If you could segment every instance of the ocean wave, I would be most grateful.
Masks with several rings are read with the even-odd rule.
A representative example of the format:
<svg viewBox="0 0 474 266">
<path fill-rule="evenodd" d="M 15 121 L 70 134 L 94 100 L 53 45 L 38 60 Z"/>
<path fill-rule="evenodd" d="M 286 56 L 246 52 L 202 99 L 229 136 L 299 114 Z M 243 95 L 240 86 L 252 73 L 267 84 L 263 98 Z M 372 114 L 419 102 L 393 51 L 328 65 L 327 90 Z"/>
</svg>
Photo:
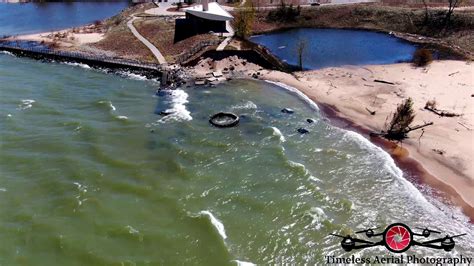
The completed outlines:
<svg viewBox="0 0 474 266">
<path fill-rule="evenodd" d="M 18 106 L 19 111 L 20 110 L 23 110 L 28 109 L 32 107 L 33 103 L 37 102 L 36 101 L 31 99 L 24 99 L 26 100 L 21 100 L 21 102 Z"/>
<path fill-rule="evenodd" d="M 275 136 L 279 137 L 280 142 L 285 142 L 286 140 L 284 136 L 279 129 L 275 127 L 271 127 L 273 131 L 273 136 Z"/>
<path fill-rule="evenodd" d="M 224 226 L 221 221 L 216 218 L 210 211 L 204 210 L 206 211 L 203 211 L 199 212 L 199 215 L 208 217 L 211 223 L 217 231 L 224 241 L 227 237 Z"/>
<path fill-rule="evenodd" d="M 111 101 L 106 101 L 100 100 L 102 101 L 98 101 L 98 104 L 108 106 L 111 111 L 116 111 L 116 107 L 113 105 Z"/>
<path fill-rule="evenodd" d="M 231 262 L 235 262 L 238 266 L 252 266 L 257 265 L 251 262 L 242 261 L 238 260 L 234 260 Z"/>
<path fill-rule="evenodd" d="M 15 57 L 16 57 L 14 54 L 8 51 L 0 51 L 0 54 L 4 54 L 9 55 Z"/>
<path fill-rule="evenodd" d="M 159 123 L 165 123 L 169 121 L 189 121 L 193 119 L 190 113 L 186 108 L 186 103 L 189 103 L 188 99 L 189 95 L 185 91 L 180 89 L 175 89 L 177 90 L 172 90 L 169 96 L 170 98 L 169 103 L 172 107 L 164 111 L 170 114 L 166 116 L 157 121 Z"/>
<path fill-rule="evenodd" d="M 372 143 L 367 139 L 361 135 L 357 133 L 352 131 L 345 130 L 344 138 L 349 138 L 356 141 L 360 148 L 364 149 L 368 151 L 372 154 L 375 154 L 380 157 L 384 163 L 384 168 L 401 182 L 401 185 L 405 188 L 401 191 L 407 191 L 406 195 L 414 198 L 418 202 L 422 202 L 425 208 L 432 213 L 441 213 L 441 211 L 432 204 L 413 184 L 405 178 L 403 172 L 396 164 L 392 157 L 386 152 L 381 148 Z"/>
<path fill-rule="evenodd" d="M 128 117 L 124 115 L 121 115 L 117 114 L 117 109 L 113 104 L 111 101 L 107 100 L 100 100 L 102 101 L 98 101 L 97 103 L 102 106 L 106 106 L 109 110 L 111 115 L 112 115 L 114 119 L 121 120 L 123 121 L 128 120 Z"/>
<path fill-rule="evenodd" d="M 280 82 L 276 82 L 268 80 L 265 80 L 265 82 L 276 85 L 295 94 L 301 99 L 304 101 L 311 107 L 315 110 L 319 111 L 319 109 L 318 105 L 314 102 L 307 96 L 303 93 L 297 89 L 293 87 L 286 84 Z"/>
<path fill-rule="evenodd" d="M 75 66 L 85 69 L 91 69 L 91 67 L 89 65 L 81 63 L 73 62 L 64 62 L 64 64 L 71 66 Z"/>
<path fill-rule="evenodd" d="M 119 115 L 114 117 L 117 119 L 120 120 L 128 120 L 128 117 L 127 116 Z"/>
<path fill-rule="evenodd" d="M 134 80 L 141 80 L 139 81 L 147 80 L 158 81 L 158 79 L 150 79 L 143 75 L 138 74 L 130 72 L 131 71 L 118 71 L 117 73 L 122 76 L 126 78 L 128 78 Z"/>
<path fill-rule="evenodd" d="M 230 108 L 234 109 L 257 109 L 257 105 L 251 101 L 247 101 L 246 103 L 235 105 Z"/>
<path fill-rule="evenodd" d="M 298 171 L 302 171 L 300 172 L 304 175 L 309 175 L 309 171 L 308 170 L 304 164 L 299 163 L 289 160 L 287 162 L 290 167 Z"/>
</svg>

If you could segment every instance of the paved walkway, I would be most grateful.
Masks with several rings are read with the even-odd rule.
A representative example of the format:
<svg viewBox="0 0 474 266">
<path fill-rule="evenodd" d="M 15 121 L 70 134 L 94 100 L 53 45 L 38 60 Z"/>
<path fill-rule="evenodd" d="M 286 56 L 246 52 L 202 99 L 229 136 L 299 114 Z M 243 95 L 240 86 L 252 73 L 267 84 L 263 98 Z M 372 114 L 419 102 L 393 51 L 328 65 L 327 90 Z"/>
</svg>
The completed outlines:
<svg viewBox="0 0 474 266">
<path fill-rule="evenodd" d="M 129 28 L 135 37 L 148 47 L 148 48 L 153 54 L 157 60 L 159 64 L 167 64 L 167 63 L 164 57 L 158 49 L 151 43 L 139 33 L 133 25 L 133 21 L 137 19 L 137 17 L 132 17 L 127 23 L 128 28 Z"/>
<path fill-rule="evenodd" d="M 224 36 L 227 36 L 226 39 L 223 40 L 216 49 L 218 51 L 223 51 L 228 44 L 229 44 L 233 37 L 235 33 L 231 25 L 231 23 L 230 21 L 226 21 L 226 29 L 228 32 L 229 33 L 225 33 Z"/>
</svg>

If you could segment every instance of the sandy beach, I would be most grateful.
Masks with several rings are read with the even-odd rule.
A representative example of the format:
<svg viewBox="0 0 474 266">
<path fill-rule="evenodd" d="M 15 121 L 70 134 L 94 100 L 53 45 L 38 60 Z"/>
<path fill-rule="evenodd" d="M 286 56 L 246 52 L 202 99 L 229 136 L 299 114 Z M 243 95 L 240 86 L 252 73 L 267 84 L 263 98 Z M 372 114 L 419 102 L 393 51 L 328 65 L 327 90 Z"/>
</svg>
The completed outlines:
<svg viewBox="0 0 474 266">
<path fill-rule="evenodd" d="M 384 148 L 400 161 L 413 159 L 421 165 L 421 171 L 426 172 L 421 181 L 450 195 L 452 201 L 472 217 L 474 208 L 474 165 L 472 161 L 474 154 L 474 107 L 472 103 L 474 91 L 474 67 L 470 62 L 460 61 L 436 61 L 424 68 L 416 68 L 407 63 L 388 65 L 360 66 L 351 66 L 308 71 L 291 74 L 276 71 L 264 70 L 250 63 L 243 64 L 235 59 L 226 59 L 212 64 L 205 60 L 195 67 L 196 76 L 202 75 L 211 70 L 223 70 L 226 66 L 234 65 L 236 76 L 248 77 L 259 71 L 259 79 L 283 83 L 298 89 L 317 103 L 329 106 L 342 118 L 350 121 L 366 130 L 365 137 L 370 138 L 367 132 L 383 130 L 387 119 L 401 102 L 408 97 L 413 98 L 416 114 L 414 125 L 433 121 L 434 125 L 409 133 L 409 138 L 395 148 Z M 435 100 L 437 109 L 458 114 L 458 117 L 443 117 L 424 109 L 426 102 Z M 394 83 L 394 85 L 374 82 L 376 79 Z M 376 113 L 371 115 L 368 110 Z"/>
<path fill-rule="evenodd" d="M 69 47 L 76 47 L 85 44 L 94 43 L 98 42 L 104 38 L 104 33 L 94 32 L 95 30 L 94 25 L 82 27 L 85 28 L 89 28 L 88 32 L 84 30 L 79 30 L 76 32 L 72 29 L 68 29 L 59 31 L 55 31 L 32 34 L 13 36 L 5 39 L 8 41 L 31 41 L 42 42 L 47 44 L 51 44 L 56 43 L 60 47 L 68 48 Z"/>
<path fill-rule="evenodd" d="M 415 125 L 433 121 L 434 126 L 430 126 L 421 131 L 414 131 L 409 134 L 409 138 L 401 144 L 409 152 L 408 156 L 419 162 L 427 172 L 455 190 L 463 201 L 474 208 L 474 166 L 471 161 L 474 156 L 474 111 L 473 107 L 474 69 L 470 63 L 459 61 L 437 61 L 425 68 L 415 68 L 410 64 L 401 64 L 360 67 L 331 68 L 315 71 L 297 73 L 293 76 L 272 71 L 263 73 L 263 79 L 281 82 L 297 88 L 317 102 L 334 106 L 340 115 L 370 130 L 379 131 L 384 128 L 387 119 L 403 99 L 410 97 L 414 100 L 416 114 Z M 424 109 L 426 102 L 434 99 L 437 104 L 437 108 L 462 115 L 458 117 L 441 117 L 432 112 Z M 374 82 L 375 78 L 395 83 L 395 85 Z M 435 187 L 440 185 L 432 181 L 424 180 Z M 375 115 L 371 115 L 367 109 L 375 111 Z M 459 204 L 459 200 L 454 197 L 453 201 Z"/>
</svg>

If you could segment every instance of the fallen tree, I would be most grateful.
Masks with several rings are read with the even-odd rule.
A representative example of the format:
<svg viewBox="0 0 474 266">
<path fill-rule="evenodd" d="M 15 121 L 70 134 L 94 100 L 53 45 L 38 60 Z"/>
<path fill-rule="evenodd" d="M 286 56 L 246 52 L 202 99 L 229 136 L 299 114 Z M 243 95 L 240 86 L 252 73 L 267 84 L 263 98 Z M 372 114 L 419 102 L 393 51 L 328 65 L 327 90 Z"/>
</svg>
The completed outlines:
<svg viewBox="0 0 474 266">
<path fill-rule="evenodd" d="M 387 139 L 392 140 L 396 140 L 400 141 L 406 138 L 408 133 L 415 130 L 421 129 L 428 126 L 433 125 L 433 122 L 424 123 L 424 124 L 411 127 L 410 126 L 414 119 L 415 113 L 413 107 L 413 100 L 410 98 L 408 98 L 398 106 L 390 121 L 381 132 L 373 132 L 369 134 L 372 136 L 381 136 Z"/>
</svg>

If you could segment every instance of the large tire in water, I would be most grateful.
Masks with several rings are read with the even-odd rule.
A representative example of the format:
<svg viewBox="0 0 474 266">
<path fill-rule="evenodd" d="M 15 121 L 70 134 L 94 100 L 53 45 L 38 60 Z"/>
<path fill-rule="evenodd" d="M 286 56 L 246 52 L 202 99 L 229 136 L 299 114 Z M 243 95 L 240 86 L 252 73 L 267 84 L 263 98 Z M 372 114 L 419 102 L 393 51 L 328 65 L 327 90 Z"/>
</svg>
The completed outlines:
<svg viewBox="0 0 474 266">
<path fill-rule="evenodd" d="M 216 114 L 215 114 L 210 118 L 209 122 L 213 125 L 220 128 L 231 127 L 236 126 L 239 122 L 239 117 L 232 113 L 220 112 Z"/>
</svg>

